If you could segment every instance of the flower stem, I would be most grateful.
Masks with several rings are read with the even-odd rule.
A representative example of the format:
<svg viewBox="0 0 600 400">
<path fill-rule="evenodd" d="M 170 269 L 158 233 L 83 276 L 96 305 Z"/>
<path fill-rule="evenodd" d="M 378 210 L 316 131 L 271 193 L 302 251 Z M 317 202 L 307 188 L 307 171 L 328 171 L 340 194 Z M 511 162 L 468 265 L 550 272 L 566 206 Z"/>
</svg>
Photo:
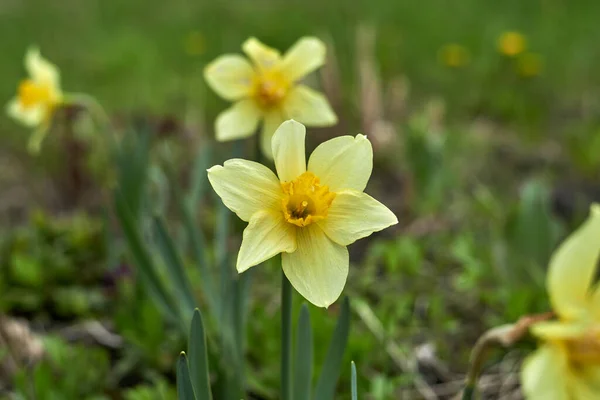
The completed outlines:
<svg viewBox="0 0 600 400">
<path fill-rule="evenodd" d="M 281 312 L 282 318 L 282 341 L 281 364 L 281 400 L 292 400 L 291 355 L 291 349 L 292 345 L 291 341 L 292 321 L 291 317 L 292 311 L 292 292 L 290 283 L 282 270 Z"/>
</svg>

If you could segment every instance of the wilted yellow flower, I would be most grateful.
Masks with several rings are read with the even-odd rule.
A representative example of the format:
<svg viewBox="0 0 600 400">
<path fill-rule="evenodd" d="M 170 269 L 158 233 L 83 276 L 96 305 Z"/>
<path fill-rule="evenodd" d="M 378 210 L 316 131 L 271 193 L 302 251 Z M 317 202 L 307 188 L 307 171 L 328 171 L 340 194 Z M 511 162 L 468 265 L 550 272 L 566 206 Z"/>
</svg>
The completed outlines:
<svg viewBox="0 0 600 400">
<path fill-rule="evenodd" d="M 551 258 L 546 283 L 551 303 L 559 320 L 535 323 L 531 328 L 532 333 L 541 339 L 542 343 L 538 350 L 527 358 L 523 366 L 521 375 L 523 389 L 528 399 L 541 400 L 584 400 L 600 398 L 600 291 L 596 283 L 597 265 L 600 253 L 600 205 L 594 204 L 587 220 L 580 228 L 564 241 Z"/>
<path fill-rule="evenodd" d="M 337 118 L 324 95 L 296 82 L 325 63 L 326 46 L 317 38 L 306 37 L 295 43 L 283 56 L 276 50 L 266 46 L 254 38 L 248 39 L 241 47 L 251 60 L 252 64 L 240 55 L 222 55 L 205 68 L 205 78 L 213 90 L 222 97 L 235 102 L 233 106 L 220 114 L 215 121 L 216 140 L 225 141 L 243 138 L 253 135 L 262 120 L 261 148 L 264 154 L 272 159 L 271 138 L 277 128 L 284 121 L 291 118 L 310 126 L 329 126 L 337 123 Z"/>
<path fill-rule="evenodd" d="M 240 273 L 282 252 L 282 270 L 296 290 L 310 302 L 321 307 L 328 307 L 340 296 L 348 275 L 349 258 L 346 246 L 375 232 L 397 223 L 397 218 L 387 207 L 363 192 L 372 171 L 373 154 L 371 144 L 364 135 L 338 137 L 323 143 L 314 150 L 307 163 L 305 156 L 305 126 L 292 120 L 283 123 L 272 137 L 272 149 L 277 175 L 260 163 L 235 158 L 208 170 L 209 181 L 226 206 L 249 224 L 245 230 L 237 261 L 237 269 Z"/>
<path fill-rule="evenodd" d="M 56 107 L 63 102 L 63 95 L 60 86 L 59 72 L 56 67 L 41 56 L 38 48 L 31 48 L 26 52 L 25 66 L 30 78 L 21 81 L 18 87 L 17 96 L 11 100 L 7 106 L 7 112 L 10 116 L 35 130 L 29 141 L 29 151 L 38 152 L 42 141 L 50 125 Z"/>
<path fill-rule="evenodd" d="M 498 43 L 498 48 L 501 53 L 509 57 L 513 57 L 525 51 L 526 47 L 526 41 L 524 36 L 518 32 L 512 31 L 503 33 L 499 38 Z"/>
<path fill-rule="evenodd" d="M 520 56 L 517 61 L 517 69 L 519 74 L 524 77 L 532 77 L 536 76 L 540 74 L 543 66 L 543 62 L 541 57 L 537 54 L 531 53 L 525 53 Z"/>
<path fill-rule="evenodd" d="M 443 47 L 438 54 L 438 58 L 442 64 L 448 67 L 455 68 L 459 68 L 468 64 L 470 58 L 468 51 L 464 46 L 458 44 L 452 43 L 454 44 L 448 44 Z"/>
</svg>

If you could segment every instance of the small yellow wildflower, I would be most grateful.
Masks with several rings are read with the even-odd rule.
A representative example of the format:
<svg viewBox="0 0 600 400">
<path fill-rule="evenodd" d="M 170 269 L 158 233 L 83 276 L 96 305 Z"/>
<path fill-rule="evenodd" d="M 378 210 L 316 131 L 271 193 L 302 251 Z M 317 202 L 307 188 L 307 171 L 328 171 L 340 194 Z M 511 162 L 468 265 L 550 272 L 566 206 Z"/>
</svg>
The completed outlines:
<svg viewBox="0 0 600 400">
<path fill-rule="evenodd" d="M 464 46 L 454 43 L 445 45 L 438 53 L 438 57 L 441 63 L 446 66 L 452 68 L 459 68 L 464 66 L 468 64 L 470 59 L 468 51 Z"/>
<path fill-rule="evenodd" d="M 35 153 L 39 152 L 43 140 L 50 125 L 55 110 L 63 101 L 63 96 L 60 86 L 59 71 L 55 66 L 43 58 L 37 48 L 30 48 L 27 52 L 25 58 L 25 66 L 30 78 L 21 81 L 17 90 L 17 96 L 11 100 L 7 106 L 7 113 L 12 117 L 25 125 L 36 129 L 30 138 L 28 146 L 30 151 Z"/>
<path fill-rule="evenodd" d="M 553 255 L 550 263 L 546 283 L 552 306 L 559 320 L 535 323 L 531 328 L 531 332 L 541 340 L 542 344 L 534 354 L 530 355 L 523 365 L 521 376 L 524 393 L 528 399 L 538 400 L 584 400 L 600 398 L 600 291 L 596 282 L 596 273 L 600 252 L 600 205 L 596 204 L 591 207 L 590 215 L 585 223 L 575 232 L 563 242 Z"/>
<path fill-rule="evenodd" d="M 282 269 L 296 290 L 315 306 L 328 307 L 340 296 L 348 275 L 349 258 L 346 246 L 375 232 L 397 223 L 397 218 L 387 207 L 363 192 L 372 171 L 373 156 L 371 144 L 364 135 L 338 137 L 323 143 L 314 150 L 307 163 L 305 156 L 305 126 L 292 120 L 283 123 L 272 137 L 272 151 L 278 176 L 262 164 L 240 159 L 229 160 L 208 170 L 209 181 L 226 206 L 249 224 L 245 230 L 237 261 L 237 269 L 240 273 L 282 252 Z"/>
<path fill-rule="evenodd" d="M 526 47 L 526 41 L 524 36 L 518 32 L 512 31 L 503 33 L 499 38 L 498 43 L 498 48 L 501 53 L 509 57 L 513 57 L 525 51 Z"/>
<path fill-rule="evenodd" d="M 525 53 L 520 56 L 517 61 L 517 70 L 520 75 L 527 78 L 533 77 L 538 75 L 542 72 L 543 62 L 541 56 L 537 54 L 531 53 Z"/>
<path fill-rule="evenodd" d="M 266 46 L 254 38 L 248 39 L 241 47 L 251 60 L 251 65 L 244 57 L 237 55 L 222 55 L 205 68 L 205 77 L 210 87 L 220 96 L 236 103 L 217 117 L 215 127 L 217 140 L 225 141 L 249 137 L 256 131 L 258 124 L 262 119 L 261 149 L 267 157 L 272 158 L 271 147 L 271 138 L 278 126 L 284 121 L 291 118 L 310 126 L 331 126 L 337 122 L 337 117 L 322 94 L 296 82 L 325 63 L 326 46 L 317 38 L 304 37 L 297 42 L 283 56 L 276 50 Z"/>
</svg>

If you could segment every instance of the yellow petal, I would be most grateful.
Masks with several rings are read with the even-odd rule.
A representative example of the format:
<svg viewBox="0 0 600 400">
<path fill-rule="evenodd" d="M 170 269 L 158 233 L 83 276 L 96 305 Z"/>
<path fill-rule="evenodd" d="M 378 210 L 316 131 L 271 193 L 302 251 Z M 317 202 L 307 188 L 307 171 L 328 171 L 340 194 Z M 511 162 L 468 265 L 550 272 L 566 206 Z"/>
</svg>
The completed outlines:
<svg viewBox="0 0 600 400">
<path fill-rule="evenodd" d="M 532 400 L 574 400 L 569 396 L 568 387 L 568 377 L 569 367 L 567 358 L 565 353 L 560 347 L 548 344 L 541 347 L 528 357 L 522 365 L 521 376 L 521 382 L 523 391 L 527 399 Z"/>
<path fill-rule="evenodd" d="M 584 364 L 575 370 L 570 384 L 571 399 L 595 399 L 600 397 L 600 366 L 596 365 Z"/>
<path fill-rule="evenodd" d="M 215 123 L 216 137 L 217 141 L 226 141 L 244 138 L 251 136 L 257 129 L 262 113 L 260 109 L 256 106 L 255 102 L 249 99 L 245 99 L 239 101 L 229 108 L 221 113 L 217 118 Z"/>
<path fill-rule="evenodd" d="M 384 205 L 365 193 L 351 190 L 341 191 L 337 193 L 330 207 L 326 219 L 317 222 L 330 239 L 341 245 L 346 246 L 360 239 L 398 223 L 396 216 Z"/>
<path fill-rule="evenodd" d="M 306 171 L 305 137 L 306 131 L 305 127 L 300 123 L 293 120 L 289 120 L 282 123 L 275 133 L 272 139 L 272 149 L 277 173 L 280 181 L 287 182 L 293 180 Z"/>
<path fill-rule="evenodd" d="M 557 321 L 543 321 L 535 324 L 530 327 L 530 330 L 532 334 L 545 340 L 557 340 L 581 337 L 586 331 L 586 326 L 581 323 L 569 323 Z"/>
<path fill-rule="evenodd" d="M 228 208 L 234 212 L 247 223 L 255 212 L 267 209 L 280 210 L 283 193 L 279 181 L 273 172 L 263 165 L 255 162 L 239 159 L 233 159 L 225 162 L 223 166 L 218 165 L 211 167 L 208 171 L 208 178 L 213 188 Z"/>
<path fill-rule="evenodd" d="M 57 89 L 60 85 L 60 78 L 58 70 L 55 65 L 54 65 L 42 57 L 38 48 L 32 47 L 28 49 L 25 58 L 25 67 L 31 77 L 34 81 L 48 83 L 52 88 Z"/>
<path fill-rule="evenodd" d="M 298 85 L 291 90 L 285 99 L 283 105 L 286 115 L 306 125 L 320 127 L 331 126 L 337 123 L 337 118 L 328 101 L 324 95 L 303 85 Z"/>
<path fill-rule="evenodd" d="M 298 40 L 284 55 L 281 66 L 282 73 L 291 81 L 295 81 L 299 79 L 320 67 L 325 63 L 326 53 L 326 46 L 322 41 L 314 37 L 305 37 Z"/>
<path fill-rule="evenodd" d="M 249 95 L 251 87 L 254 71 L 250 63 L 243 57 L 239 55 L 223 55 L 212 62 L 204 69 L 204 76 L 208 84 L 218 95 L 227 100 L 233 101 L 238 100 Z"/>
<path fill-rule="evenodd" d="M 594 204 L 591 209 L 590 215 L 583 225 L 574 232 L 560 245 L 551 258 L 547 278 L 547 287 L 554 310 L 563 318 L 578 318 L 589 309 L 590 304 L 591 284 L 594 278 L 597 263 L 600 252 L 600 205 Z"/>
<path fill-rule="evenodd" d="M 18 98 L 14 98 L 6 105 L 6 111 L 8 115 L 23 124 L 29 127 L 35 127 L 39 126 L 44 122 L 46 113 L 47 112 L 46 108 L 42 103 L 31 107 L 23 108 Z"/>
<path fill-rule="evenodd" d="M 249 224 L 243 232 L 243 239 L 237 261 L 237 270 L 240 274 L 249 268 L 258 264 L 282 252 L 292 252 L 296 250 L 296 233 L 293 225 L 288 223 L 284 220 L 283 215 L 280 211 L 263 210 L 255 213 L 250 220 Z"/>
<path fill-rule="evenodd" d="M 278 110 L 271 110 L 265 114 L 260 138 L 261 142 L 261 149 L 265 157 L 271 160 L 273 159 L 273 154 L 272 139 L 274 134 L 277 129 L 285 120 L 283 114 Z"/>
<path fill-rule="evenodd" d="M 267 69 L 271 68 L 281 61 L 280 52 L 265 45 L 255 38 L 251 37 L 244 42 L 242 46 L 243 50 L 259 69 Z"/>
<path fill-rule="evenodd" d="M 372 172 L 373 160 L 372 146 L 366 136 L 360 134 L 355 137 L 349 136 L 340 136 L 325 142 L 318 146 L 310 156 L 307 169 L 320 178 L 322 184 L 329 186 L 330 190 L 335 191 L 339 191 L 345 189 L 351 189 L 359 191 L 363 191 Z"/>
<path fill-rule="evenodd" d="M 316 224 L 296 229 L 297 235 L 297 250 L 292 253 L 282 253 L 282 265 L 286 276 L 297 291 L 310 302 L 319 307 L 327 307 L 338 299 L 343 289 L 348 275 L 349 257 L 346 247 L 341 246 L 330 240 Z"/>
</svg>

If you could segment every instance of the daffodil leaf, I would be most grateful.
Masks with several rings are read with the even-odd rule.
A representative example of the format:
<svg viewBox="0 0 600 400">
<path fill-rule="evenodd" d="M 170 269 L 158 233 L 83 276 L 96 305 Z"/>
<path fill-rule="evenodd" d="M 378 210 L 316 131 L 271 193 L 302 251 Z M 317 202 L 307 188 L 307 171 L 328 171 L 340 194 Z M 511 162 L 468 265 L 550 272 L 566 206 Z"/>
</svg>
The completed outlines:
<svg viewBox="0 0 600 400">
<path fill-rule="evenodd" d="M 200 399 L 211 400 L 212 396 L 209 379 L 209 371 L 206 338 L 202 317 L 200 311 L 196 308 L 193 315 L 188 344 L 188 352 L 190 357 L 189 362 L 189 369 L 194 391 Z"/>
<path fill-rule="evenodd" d="M 177 392 L 178 400 L 196 400 L 191 382 L 190 375 L 188 367 L 188 361 L 185 353 L 181 352 L 178 358 L 177 363 L 176 369 L 177 379 Z"/>
<path fill-rule="evenodd" d="M 315 390 L 314 400 L 333 400 L 335 393 L 335 389 L 341 370 L 344 353 L 348 339 L 350 323 L 350 316 L 349 299 L 346 297 L 343 301 L 340 313 L 327 353 Z"/>
<path fill-rule="evenodd" d="M 294 376 L 293 383 L 294 392 L 293 400 L 310 400 L 311 396 L 311 387 L 313 359 L 313 338 L 309 312 L 306 304 L 303 304 L 301 309 L 296 332 L 295 360 L 294 367 Z"/>
<path fill-rule="evenodd" d="M 351 392 L 352 400 L 357 400 L 358 396 L 357 391 L 357 377 L 356 366 L 353 360 L 351 363 Z"/>
<path fill-rule="evenodd" d="M 182 309 L 182 315 L 189 315 L 194 310 L 196 303 L 194 297 L 192 288 L 187 277 L 183 263 L 179 254 L 161 218 L 155 216 L 154 221 L 154 228 L 157 244 L 162 257 L 166 264 L 168 273 L 171 281 L 175 287 L 175 291 L 179 305 Z"/>
</svg>

